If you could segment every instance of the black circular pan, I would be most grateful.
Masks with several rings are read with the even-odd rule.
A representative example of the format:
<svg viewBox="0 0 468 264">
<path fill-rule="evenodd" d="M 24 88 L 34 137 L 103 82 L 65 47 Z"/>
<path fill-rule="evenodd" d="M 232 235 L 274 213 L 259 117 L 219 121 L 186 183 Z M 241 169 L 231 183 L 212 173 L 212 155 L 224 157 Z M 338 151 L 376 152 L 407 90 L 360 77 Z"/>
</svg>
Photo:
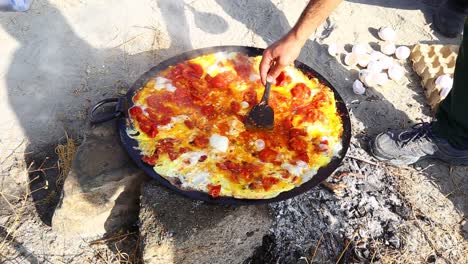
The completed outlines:
<svg viewBox="0 0 468 264">
<path fill-rule="evenodd" d="M 312 179 L 293 189 L 281 193 L 276 197 L 268 199 L 239 199 L 231 197 L 223 197 L 213 198 L 207 193 L 196 191 L 188 191 L 180 189 L 172 184 L 154 171 L 152 166 L 145 163 L 141 160 L 140 152 L 137 150 L 138 142 L 127 135 L 127 127 L 131 125 L 128 116 L 128 110 L 125 115 L 119 118 L 118 127 L 120 134 L 122 144 L 136 165 L 158 182 L 177 193 L 192 199 L 204 201 L 215 204 L 232 205 L 243 205 L 262 204 L 281 201 L 296 196 L 309 190 L 318 185 L 333 173 L 340 164 L 345 156 L 350 143 L 351 129 L 349 114 L 345 104 L 338 92 L 324 77 L 308 66 L 296 60 L 295 67 L 304 72 L 307 76 L 317 78 L 320 82 L 329 87 L 333 90 L 336 102 L 336 106 L 344 127 L 342 138 L 342 149 L 338 156 L 333 158 L 328 165 L 319 169 L 317 173 Z M 218 52 L 237 52 L 252 56 L 262 55 L 263 49 L 254 47 L 242 46 L 215 46 L 186 52 L 166 60 L 162 62 L 145 73 L 135 82 L 126 95 L 128 109 L 133 106 L 132 98 L 135 93 L 146 84 L 146 82 L 168 67 L 184 61 L 208 54 Z"/>
</svg>

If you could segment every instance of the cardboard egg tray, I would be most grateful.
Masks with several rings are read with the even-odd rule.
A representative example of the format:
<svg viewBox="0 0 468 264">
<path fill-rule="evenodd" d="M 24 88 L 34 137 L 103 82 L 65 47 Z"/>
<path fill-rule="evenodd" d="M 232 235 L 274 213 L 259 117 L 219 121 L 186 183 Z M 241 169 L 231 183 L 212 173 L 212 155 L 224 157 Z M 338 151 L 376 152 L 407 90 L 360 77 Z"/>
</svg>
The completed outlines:
<svg viewBox="0 0 468 264">
<path fill-rule="evenodd" d="M 421 78 L 421 85 L 423 86 L 425 94 L 429 104 L 434 111 L 437 108 L 440 102 L 444 99 L 441 95 L 441 89 L 434 84 L 437 77 L 446 74 L 450 75 L 453 78 L 454 71 L 459 48 L 459 45 L 436 45 L 418 44 L 413 47 L 410 57 L 413 64 L 413 69 Z"/>
</svg>

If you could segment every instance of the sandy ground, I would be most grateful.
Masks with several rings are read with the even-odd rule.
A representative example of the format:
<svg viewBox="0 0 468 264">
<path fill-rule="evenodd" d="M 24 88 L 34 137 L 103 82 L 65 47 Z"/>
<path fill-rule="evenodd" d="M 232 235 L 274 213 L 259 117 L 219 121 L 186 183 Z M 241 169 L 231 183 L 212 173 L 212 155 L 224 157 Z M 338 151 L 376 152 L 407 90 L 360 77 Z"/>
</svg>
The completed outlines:
<svg viewBox="0 0 468 264">
<path fill-rule="evenodd" d="M 89 109 L 98 100 L 120 94 L 141 74 L 161 61 L 186 50 L 217 45 L 242 45 L 264 47 L 279 38 L 293 25 L 307 1 L 266 0 L 254 1 L 206 0 L 182 1 L 163 0 L 159 1 L 142 0 L 137 2 L 129 0 L 109 1 L 35 0 L 30 11 L 23 13 L 2 13 L 0 17 L 0 126 L 0 190 L 14 192 L 27 177 L 19 177 L 24 171 L 24 153 L 35 152 L 63 138 L 65 131 L 78 137 L 87 124 L 86 120 Z M 342 3 L 327 22 L 306 44 L 299 59 L 313 67 L 333 83 L 347 102 L 352 115 L 354 135 L 360 137 L 371 136 L 385 129 L 407 126 L 419 120 L 430 120 L 430 114 L 416 76 L 408 69 L 408 76 L 402 82 L 390 84 L 383 88 L 369 90 L 365 96 L 353 95 L 351 86 L 358 72 L 349 70 L 326 52 L 326 46 L 331 43 L 351 44 L 366 43 L 377 48 L 376 28 L 389 25 L 397 29 L 397 45 L 412 45 L 419 42 L 430 43 L 458 44 L 458 39 L 450 40 L 433 33 L 429 25 L 433 9 L 439 1 L 371 0 L 352 0 Z M 466 195 L 468 173 L 466 168 L 451 168 L 439 163 L 421 163 L 400 177 L 407 200 L 421 210 L 435 215 L 435 220 L 445 229 L 460 233 L 467 210 Z M 44 239 L 53 240 L 54 235 L 44 229 Z M 38 229 L 45 225 L 32 219 Z"/>
</svg>

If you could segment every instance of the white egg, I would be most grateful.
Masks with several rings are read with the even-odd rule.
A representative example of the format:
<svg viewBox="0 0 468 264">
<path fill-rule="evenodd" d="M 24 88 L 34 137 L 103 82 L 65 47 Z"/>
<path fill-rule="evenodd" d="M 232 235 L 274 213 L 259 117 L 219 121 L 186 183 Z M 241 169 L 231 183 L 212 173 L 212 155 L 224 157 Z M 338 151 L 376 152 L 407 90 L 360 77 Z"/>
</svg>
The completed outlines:
<svg viewBox="0 0 468 264">
<path fill-rule="evenodd" d="M 380 58 L 379 61 L 383 69 L 386 70 L 390 68 L 394 63 L 394 59 L 391 57 L 384 55 L 382 55 L 384 56 Z"/>
<path fill-rule="evenodd" d="M 396 47 L 394 43 L 390 42 L 387 41 L 381 44 L 381 52 L 387 55 L 393 55 L 395 53 Z"/>
<path fill-rule="evenodd" d="M 329 45 L 327 50 L 330 56 L 337 56 L 338 54 L 342 52 L 343 48 L 337 44 L 335 43 L 333 43 Z"/>
<path fill-rule="evenodd" d="M 388 73 L 389 77 L 393 80 L 398 81 L 402 79 L 404 75 L 405 71 L 403 67 L 397 64 L 394 64 L 389 68 Z"/>
<path fill-rule="evenodd" d="M 371 58 L 371 60 L 378 60 L 385 56 L 382 52 L 377 51 L 373 50 L 370 54 Z"/>
<path fill-rule="evenodd" d="M 438 76 L 435 82 L 437 88 L 442 89 L 452 88 L 453 84 L 453 80 L 450 75 L 444 74 L 445 75 Z"/>
<path fill-rule="evenodd" d="M 241 108 L 243 109 L 247 109 L 249 107 L 249 103 L 245 101 L 242 101 L 240 104 Z"/>
<path fill-rule="evenodd" d="M 226 137 L 221 135 L 215 134 L 213 134 L 210 138 L 209 140 L 210 146 L 217 150 L 222 152 L 226 152 L 228 148 L 229 144 L 229 139 Z"/>
<path fill-rule="evenodd" d="M 261 139 L 257 139 L 254 143 L 256 150 L 259 151 L 263 150 L 265 147 L 265 142 Z"/>
<path fill-rule="evenodd" d="M 344 61 L 345 64 L 349 66 L 355 66 L 357 64 L 358 60 L 358 58 L 356 54 L 352 53 L 347 53 L 349 54 L 346 54 Z"/>
<path fill-rule="evenodd" d="M 382 40 L 387 41 L 394 41 L 396 37 L 396 33 L 394 29 L 390 27 L 381 27 L 378 32 L 378 35 Z"/>
<path fill-rule="evenodd" d="M 353 92 L 356 94 L 360 95 L 364 94 L 366 89 L 365 88 L 362 82 L 358 80 L 355 80 L 353 84 Z"/>
<path fill-rule="evenodd" d="M 410 52 L 411 53 L 409 48 L 405 46 L 401 46 L 397 48 L 395 52 L 396 57 L 400 60 L 405 60 L 410 56 Z"/>
<path fill-rule="evenodd" d="M 382 64 L 378 61 L 370 61 L 367 67 L 367 69 L 369 72 L 378 73 L 382 72 L 383 68 Z"/>
<path fill-rule="evenodd" d="M 361 43 L 354 45 L 352 49 L 352 53 L 356 54 L 357 55 L 363 54 L 367 53 L 367 49 L 366 45 L 365 45 Z"/>
<path fill-rule="evenodd" d="M 369 63 L 371 59 L 371 56 L 369 54 L 363 53 L 365 54 L 358 54 L 358 65 L 362 67 L 367 67 L 367 66 Z"/>
<path fill-rule="evenodd" d="M 376 83 L 380 86 L 384 86 L 389 80 L 387 73 L 383 72 L 376 74 Z"/>
</svg>

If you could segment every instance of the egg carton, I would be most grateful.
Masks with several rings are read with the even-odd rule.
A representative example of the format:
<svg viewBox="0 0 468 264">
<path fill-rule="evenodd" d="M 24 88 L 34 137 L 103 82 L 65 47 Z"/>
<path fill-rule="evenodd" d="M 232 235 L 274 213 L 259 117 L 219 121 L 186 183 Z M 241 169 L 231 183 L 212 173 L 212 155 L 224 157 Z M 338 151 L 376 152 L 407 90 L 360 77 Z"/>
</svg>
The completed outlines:
<svg viewBox="0 0 468 264">
<path fill-rule="evenodd" d="M 448 91 L 441 88 L 435 84 L 435 80 L 442 75 L 448 75 L 453 78 L 454 71 L 459 48 L 459 45 L 438 45 L 418 44 L 413 47 L 410 57 L 413 64 L 413 69 L 421 78 L 421 84 L 424 89 L 425 95 L 431 108 L 435 110 L 448 93 Z"/>
</svg>

